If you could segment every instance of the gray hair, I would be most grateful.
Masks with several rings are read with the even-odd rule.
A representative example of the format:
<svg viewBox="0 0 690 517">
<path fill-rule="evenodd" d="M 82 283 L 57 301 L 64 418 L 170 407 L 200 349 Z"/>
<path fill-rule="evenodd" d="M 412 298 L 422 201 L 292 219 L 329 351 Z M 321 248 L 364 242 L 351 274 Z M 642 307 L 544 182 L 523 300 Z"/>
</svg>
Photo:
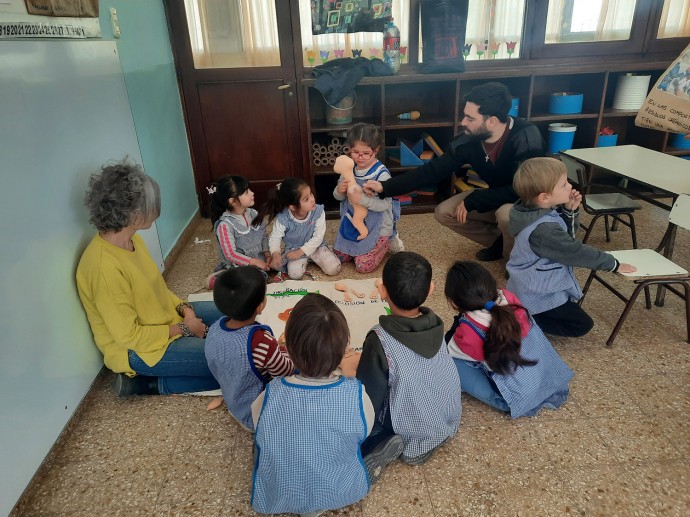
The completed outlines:
<svg viewBox="0 0 690 517">
<path fill-rule="evenodd" d="M 139 218 L 143 218 L 143 222 L 153 222 L 160 214 L 161 204 L 159 187 L 154 179 L 144 173 L 142 166 L 125 161 L 110 165 L 104 165 L 101 172 L 90 177 L 89 186 L 85 195 L 85 205 L 90 213 L 90 222 L 100 231 L 106 232 L 110 231 L 117 232 L 132 224 Z"/>
</svg>

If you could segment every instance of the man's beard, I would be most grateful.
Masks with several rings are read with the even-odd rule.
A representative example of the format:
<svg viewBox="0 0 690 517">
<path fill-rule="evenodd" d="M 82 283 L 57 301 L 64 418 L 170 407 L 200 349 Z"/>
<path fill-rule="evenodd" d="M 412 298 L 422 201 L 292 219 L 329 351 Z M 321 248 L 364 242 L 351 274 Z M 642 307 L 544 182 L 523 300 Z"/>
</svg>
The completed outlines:
<svg viewBox="0 0 690 517">
<path fill-rule="evenodd" d="M 470 133 L 464 130 L 466 134 L 470 137 L 471 140 L 480 141 L 484 141 L 491 137 L 492 133 L 485 127 L 483 127 L 476 133 Z"/>
</svg>

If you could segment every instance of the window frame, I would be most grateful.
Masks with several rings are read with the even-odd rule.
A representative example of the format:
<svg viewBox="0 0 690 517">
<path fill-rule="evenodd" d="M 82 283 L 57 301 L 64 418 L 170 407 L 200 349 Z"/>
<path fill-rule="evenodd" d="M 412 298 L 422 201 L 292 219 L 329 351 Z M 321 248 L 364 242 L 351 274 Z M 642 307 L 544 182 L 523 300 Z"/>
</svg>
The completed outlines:
<svg viewBox="0 0 690 517">
<path fill-rule="evenodd" d="M 590 56 L 634 54 L 642 54 L 645 50 L 645 45 L 648 40 L 648 31 L 656 11 L 660 11 L 656 17 L 657 23 L 654 25 L 658 28 L 661 4 L 652 0 L 637 0 L 629 40 L 590 42 L 545 44 L 546 25 L 548 9 L 548 1 L 530 1 L 534 9 L 533 27 L 530 33 L 532 37 L 530 59 L 567 58 Z"/>
</svg>

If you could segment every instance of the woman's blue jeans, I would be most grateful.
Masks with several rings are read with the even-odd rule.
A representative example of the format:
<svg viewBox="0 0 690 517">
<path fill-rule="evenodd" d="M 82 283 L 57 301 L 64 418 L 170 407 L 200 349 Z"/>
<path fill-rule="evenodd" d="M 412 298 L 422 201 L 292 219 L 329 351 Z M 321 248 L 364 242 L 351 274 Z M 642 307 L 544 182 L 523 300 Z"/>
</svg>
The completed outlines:
<svg viewBox="0 0 690 517">
<path fill-rule="evenodd" d="M 483 369 L 471 366 L 461 359 L 453 358 L 457 370 L 461 380 L 461 385 L 462 391 L 499 410 L 506 412 L 510 411 L 508 404 L 500 393 L 496 385 L 486 374 Z"/>
<path fill-rule="evenodd" d="M 219 385 L 208 368 L 204 350 L 205 339 L 193 337 L 181 337 L 172 342 L 159 362 L 153 366 L 148 366 L 134 351 L 129 350 L 129 360 L 130 366 L 138 375 L 158 377 L 158 389 L 161 394 L 188 393 L 218 389 Z M 209 326 L 223 316 L 212 301 L 192 303 L 196 315 Z"/>
</svg>

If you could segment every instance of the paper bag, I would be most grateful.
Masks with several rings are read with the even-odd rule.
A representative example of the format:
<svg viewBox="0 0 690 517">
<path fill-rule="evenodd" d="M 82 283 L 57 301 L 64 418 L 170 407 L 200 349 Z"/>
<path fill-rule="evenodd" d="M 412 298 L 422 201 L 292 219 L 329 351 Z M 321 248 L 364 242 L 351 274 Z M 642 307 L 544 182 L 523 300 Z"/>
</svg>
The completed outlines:
<svg viewBox="0 0 690 517">
<path fill-rule="evenodd" d="M 688 45 L 680 55 L 661 76 L 647 96 L 635 119 L 636 126 L 678 133 L 690 133 L 690 45 Z"/>
</svg>

